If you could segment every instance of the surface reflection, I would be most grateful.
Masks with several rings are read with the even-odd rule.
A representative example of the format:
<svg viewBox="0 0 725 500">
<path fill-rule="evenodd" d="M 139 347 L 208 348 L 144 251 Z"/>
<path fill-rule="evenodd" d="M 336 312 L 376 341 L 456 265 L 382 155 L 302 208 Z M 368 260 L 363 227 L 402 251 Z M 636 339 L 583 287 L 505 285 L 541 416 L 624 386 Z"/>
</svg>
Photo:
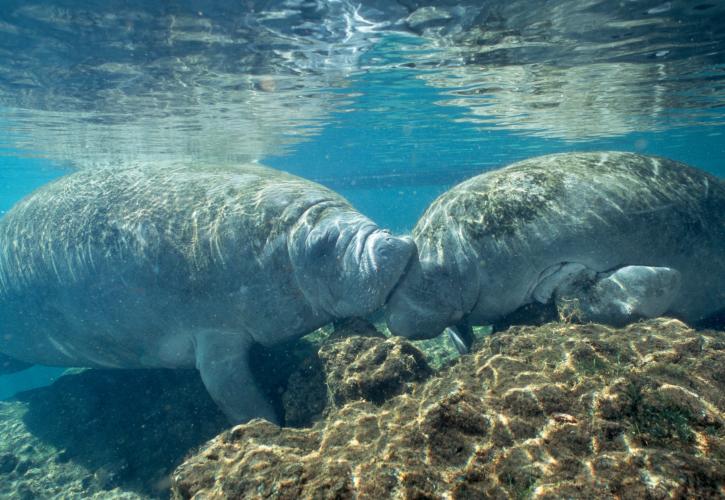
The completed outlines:
<svg viewBox="0 0 725 500">
<path fill-rule="evenodd" d="M 80 166 L 112 165 L 136 161 L 171 162 L 191 159 L 219 163 L 235 163 L 283 153 L 330 122 L 332 114 L 358 106 L 386 106 L 359 100 L 349 87 L 352 76 L 405 70 L 406 78 L 419 78 L 440 92 L 440 104 L 466 110 L 456 120 L 481 128 L 504 128 L 526 134 L 575 141 L 683 126 L 722 123 L 725 106 L 725 4 L 704 2 L 575 0 L 460 2 L 444 0 L 383 2 L 378 0 L 351 1 L 249 0 L 234 3 L 119 0 L 78 4 L 69 0 L 6 1 L 0 20 L 0 149 L 16 148 Z M 411 139 L 397 136 L 401 149 Z"/>
</svg>

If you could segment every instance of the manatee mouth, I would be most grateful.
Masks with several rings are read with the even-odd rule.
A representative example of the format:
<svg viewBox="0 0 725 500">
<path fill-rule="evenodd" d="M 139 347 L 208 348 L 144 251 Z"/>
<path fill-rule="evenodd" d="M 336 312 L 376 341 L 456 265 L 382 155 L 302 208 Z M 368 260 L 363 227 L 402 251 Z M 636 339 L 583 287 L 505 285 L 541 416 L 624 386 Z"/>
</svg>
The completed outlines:
<svg viewBox="0 0 725 500">
<path fill-rule="evenodd" d="M 386 309 L 386 322 L 392 334 L 410 339 L 427 339 L 436 337 L 442 333 L 449 324 L 447 320 L 447 315 L 437 311 L 436 304 L 417 300 L 406 292 L 407 285 L 404 283 L 396 288 L 395 293 L 390 296 Z"/>
<path fill-rule="evenodd" d="M 329 289 L 331 300 L 324 305 L 325 310 L 335 317 L 363 316 L 371 313 L 383 307 L 392 290 L 399 281 L 415 251 L 415 245 L 411 238 L 392 236 L 389 231 L 381 229 L 373 223 L 348 231 L 344 238 L 344 243 L 338 241 L 337 246 L 347 245 L 344 254 L 333 263 L 339 277 L 327 283 L 322 282 L 318 284 Z"/>
<path fill-rule="evenodd" d="M 393 335 L 400 336 L 413 340 L 418 340 L 434 338 L 442 334 L 448 325 L 447 321 L 435 314 L 429 308 L 406 300 L 406 303 L 401 304 L 395 299 L 398 297 L 393 297 L 386 311 L 386 322 L 390 331 Z"/>
<path fill-rule="evenodd" d="M 405 265 L 387 294 L 385 298 L 385 303 L 386 305 L 390 302 L 391 298 L 398 290 L 414 264 L 418 259 L 417 246 L 415 246 L 414 240 L 406 235 L 405 239 L 410 241 L 413 246 L 411 253 L 407 260 Z"/>
<path fill-rule="evenodd" d="M 442 295 L 443 282 L 439 274 L 429 269 L 424 271 L 425 263 L 421 262 L 416 252 L 415 257 L 410 259 L 402 275 L 387 298 L 385 313 L 388 327 L 393 334 L 411 339 L 428 339 L 436 337 L 443 333 L 448 326 L 462 327 L 467 314 L 460 303 L 452 304 L 449 297 Z M 461 345 L 465 346 L 468 342 L 467 335 L 461 333 Z M 461 328 L 466 333 L 468 328 Z"/>
<path fill-rule="evenodd" d="M 417 254 L 417 248 L 412 238 L 406 236 L 400 237 L 393 236 L 385 230 L 375 235 L 370 248 L 371 264 L 374 272 L 379 274 L 383 301 L 381 305 L 385 304 L 399 285 Z"/>
</svg>

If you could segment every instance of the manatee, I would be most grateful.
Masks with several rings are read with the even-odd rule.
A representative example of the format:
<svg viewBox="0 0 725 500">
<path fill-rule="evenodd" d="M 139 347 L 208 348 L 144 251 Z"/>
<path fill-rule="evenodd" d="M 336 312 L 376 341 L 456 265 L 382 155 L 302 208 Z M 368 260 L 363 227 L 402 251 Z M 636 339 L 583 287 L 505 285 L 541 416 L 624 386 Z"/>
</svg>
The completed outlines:
<svg viewBox="0 0 725 500">
<path fill-rule="evenodd" d="M 367 315 L 381 308 L 415 251 L 410 237 L 395 237 L 355 210 L 343 197 L 313 182 L 260 166 L 250 165 L 233 168 L 180 167 L 81 170 L 39 189 L 10 210 L 0 222 L 0 352 L 20 362 L 49 365 L 106 368 L 197 368 L 210 395 L 233 423 L 260 417 L 273 421 L 278 418 L 252 378 L 248 353 L 254 343 L 270 346 L 299 337 L 335 319 Z"/>
<path fill-rule="evenodd" d="M 419 252 L 392 295 L 386 308 L 386 318 L 391 332 L 411 338 L 431 338 L 451 326 L 465 344 L 471 340 L 471 325 L 500 323 L 535 305 L 555 307 L 560 318 L 617 325 L 666 314 L 695 324 L 721 312 L 725 304 L 725 181 L 676 161 L 624 152 L 591 152 L 548 155 L 525 160 L 502 169 L 481 174 L 456 186 L 436 199 L 421 218 L 412 232 Z"/>
</svg>

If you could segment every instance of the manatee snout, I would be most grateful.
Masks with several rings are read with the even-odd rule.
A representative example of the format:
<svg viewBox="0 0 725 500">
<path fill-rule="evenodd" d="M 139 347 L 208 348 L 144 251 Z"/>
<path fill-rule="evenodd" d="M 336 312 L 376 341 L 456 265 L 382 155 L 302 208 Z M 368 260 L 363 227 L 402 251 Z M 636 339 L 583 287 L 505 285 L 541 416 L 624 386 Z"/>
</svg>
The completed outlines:
<svg viewBox="0 0 725 500">
<path fill-rule="evenodd" d="M 394 294 L 386 308 L 386 322 L 391 333 L 396 336 L 401 336 L 413 340 L 429 339 L 439 336 L 451 322 L 446 320 L 446 315 L 442 314 L 438 314 L 434 311 L 427 310 L 424 306 L 419 305 L 402 295 Z"/>
<path fill-rule="evenodd" d="M 331 295 L 336 298 L 330 308 L 334 317 L 366 316 L 382 308 L 386 300 L 399 281 L 415 252 L 415 244 L 411 238 L 394 236 L 387 231 L 376 227 L 374 229 L 366 228 L 360 231 L 348 242 L 344 255 L 336 258 L 338 269 L 338 279 L 328 280 L 327 286 L 332 286 Z"/>
<path fill-rule="evenodd" d="M 368 306 L 368 313 L 374 312 L 383 306 L 386 300 L 400 280 L 416 252 L 416 247 L 411 237 L 403 236 L 393 236 L 386 230 L 378 230 L 367 237 L 364 251 L 358 264 L 362 281 L 361 298 L 349 304 L 352 308 L 356 303 L 358 307 L 366 302 L 365 296 L 372 300 Z"/>
<path fill-rule="evenodd" d="M 463 314 L 441 299 L 441 283 L 436 283 L 436 279 L 424 271 L 419 260 L 415 258 L 410 264 L 388 301 L 385 311 L 387 325 L 393 335 L 405 337 L 411 339 L 424 339 L 436 337 L 444 331 L 446 327 L 461 319 Z"/>
<path fill-rule="evenodd" d="M 366 246 L 369 248 L 370 264 L 371 270 L 375 272 L 379 272 L 388 274 L 390 279 L 387 284 L 390 289 L 396 284 L 403 273 L 415 251 L 416 247 L 411 237 L 407 236 L 397 237 L 384 230 L 380 230 L 373 234 L 368 238 Z"/>
</svg>

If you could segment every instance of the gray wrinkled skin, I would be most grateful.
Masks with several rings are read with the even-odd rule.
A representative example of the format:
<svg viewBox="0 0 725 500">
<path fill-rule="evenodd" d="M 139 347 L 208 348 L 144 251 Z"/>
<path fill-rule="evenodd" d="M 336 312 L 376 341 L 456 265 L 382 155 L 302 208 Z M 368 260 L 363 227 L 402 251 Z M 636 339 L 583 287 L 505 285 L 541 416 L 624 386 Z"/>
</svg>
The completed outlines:
<svg viewBox="0 0 725 500">
<path fill-rule="evenodd" d="M 234 423 L 258 417 L 276 420 L 271 407 L 253 383 L 246 354 L 253 343 L 270 345 L 304 335 L 336 318 L 369 314 L 382 306 L 415 250 L 410 238 L 395 238 L 353 209 L 344 199 L 324 187 L 297 177 L 253 165 L 235 168 L 143 168 L 79 172 L 47 185 L 17 204 L 0 223 L 0 352 L 24 362 L 50 365 L 113 368 L 198 368 L 211 395 Z"/>
<path fill-rule="evenodd" d="M 418 222 L 413 234 L 419 254 L 390 299 L 386 310 L 388 325 L 393 333 L 413 338 L 437 336 L 446 326 L 496 323 L 526 304 L 554 302 L 558 307 L 574 302 L 580 319 L 619 324 L 645 317 L 666 313 L 696 323 L 720 311 L 725 304 L 725 183 L 720 179 L 672 160 L 617 152 L 557 154 L 534 158 L 467 180 L 440 196 Z"/>
</svg>

